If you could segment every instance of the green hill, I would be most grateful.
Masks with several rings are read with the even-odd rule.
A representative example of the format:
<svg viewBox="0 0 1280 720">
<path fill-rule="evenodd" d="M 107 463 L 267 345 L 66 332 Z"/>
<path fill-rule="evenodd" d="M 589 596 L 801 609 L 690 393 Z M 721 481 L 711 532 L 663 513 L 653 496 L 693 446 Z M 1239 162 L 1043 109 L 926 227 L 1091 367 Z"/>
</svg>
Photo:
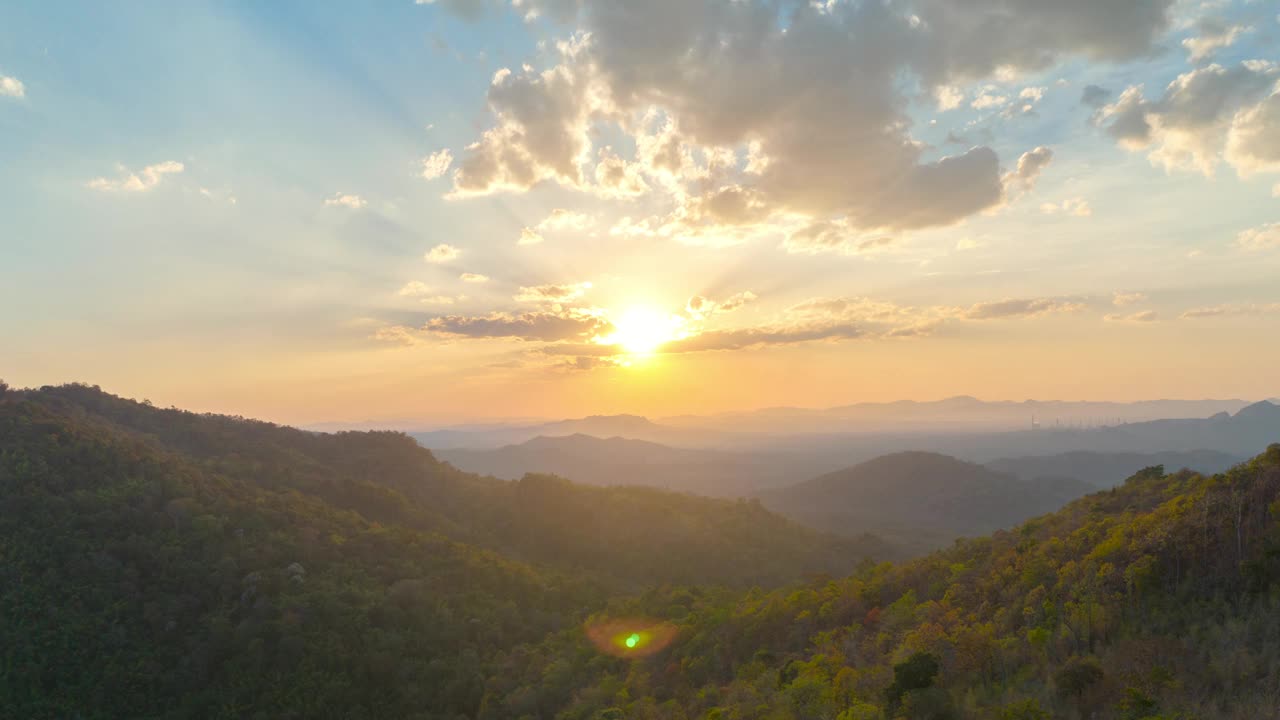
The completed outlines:
<svg viewBox="0 0 1280 720">
<path fill-rule="evenodd" d="M 472 717 L 477 710 L 496 653 L 576 625 L 610 596 L 640 588 L 695 581 L 737 587 L 785 582 L 816 573 L 849 571 L 867 554 L 887 551 L 881 542 L 839 540 L 799 527 L 752 503 L 719 501 L 638 488 L 582 488 L 556 478 L 533 476 L 511 483 L 469 475 L 440 462 L 406 436 L 393 433 L 315 434 L 248 420 L 163 410 L 74 385 L 30 391 L 0 391 L 0 716 L 28 718 L 104 717 Z"/>
<path fill-rule="evenodd" d="M 760 497 L 767 507 L 811 526 L 836 533 L 875 533 L 905 547 L 926 550 L 949 544 L 955 537 L 980 535 L 1013 526 L 1029 518 L 1058 509 L 1070 501 L 1097 489 L 1074 478 L 1036 478 L 1027 480 L 941 454 L 919 451 L 894 453 L 788 487 L 762 492 Z"/>
<path fill-rule="evenodd" d="M 1057 512 L 904 564 L 870 566 L 847 578 L 729 597 L 681 590 L 653 592 L 609 607 L 612 615 L 662 618 L 676 625 L 676 643 L 651 659 L 616 660 L 592 654 L 578 631 L 505 657 L 502 673 L 491 682 L 482 718 L 768 718 L 853 720 L 975 718 L 984 720 L 1260 718 L 1280 715 L 1280 445 L 1272 445 L 1262 456 L 1215 477 L 1148 467 L 1117 488 L 1079 499 Z"/>
<path fill-rule="evenodd" d="M 1276 717 L 1280 702 L 1280 446 L 1215 477 L 1148 467 L 1116 488 L 1077 499 L 1060 510 L 909 562 L 858 562 L 876 541 L 839 541 L 805 530 L 751 503 L 709 500 L 642 488 L 584 488 L 548 475 L 507 482 L 461 473 L 395 433 L 314 434 L 252 421 L 156 409 L 80 385 L 17 392 L 0 387 L 0 718 L 402 718 L 500 720 L 853 720 L 1234 719 Z M 604 654 L 582 630 L 608 622 L 660 627 L 670 646 Z"/>
</svg>

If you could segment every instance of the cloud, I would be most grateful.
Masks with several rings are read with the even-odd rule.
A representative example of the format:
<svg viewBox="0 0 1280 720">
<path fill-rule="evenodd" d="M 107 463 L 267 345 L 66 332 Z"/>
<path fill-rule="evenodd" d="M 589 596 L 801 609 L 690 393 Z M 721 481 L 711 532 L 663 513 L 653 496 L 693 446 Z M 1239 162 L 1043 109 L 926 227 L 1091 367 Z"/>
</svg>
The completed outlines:
<svg viewBox="0 0 1280 720">
<path fill-rule="evenodd" d="M 757 295 L 750 291 L 743 291 L 730 296 L 721 302 L 717 302 L 700 295 L 693 296 L 686 302 L 685 313 L 696 320 L 703 320 L 710 318 L 713 314 L 731 312 L 759 299 Z"/>
<path fill-rule="evenodd" d="M 1185 320 L 1231 317 L 1266 315 L 1280 313 L 1280 302 L 1270 304 L 1228 304 L 1188 309 L 1178 317 Z"/>
<path fill-rule="evenodd" d="M 166 175 L 182 173 L 184 169 L 183 163 L 175 161 L 167 161 L 147 166 L 138 173 L 129 172 L 124 166 L 119 166 L 120 177 L 115 179 L 100 177 L 89 181 L 86 186 L 91 189 L 107 192 L 146 192 L 157 186 Z"/>
<path fill-rule="evenodd" d="M 515 301 L 524 302 L 557 303 L 570 302 L 584 295 L 593 285 L 589 281 L 570 284 L 551 284 L 538 286 L 520 287 L 518 292 L 514 297 Z"/>
<path fill-rule="evenodd" d="M 471 273 L 462 273 L 459 277 L 463 282 L 474 283 L 482 283 L 487 282 L 491 279 L 489 277 L 481 274 Z"/>
<path fill-rule="evenodd" d="M 372 337 L 376 341 L 407 346 L 412 346 L 420 344 L 424 341 L 417 335 L 412 328 L 401 326 L 388 326 L 377 329 Z"/>
<path fill-rule="evenodd" d="M 1159 319 L 1157 312 L 1149 310 L 1135 312 L 1130 314 L 1119 314 L 1113 313 L 1104 315 L 1104 321 L 1108 322 L 1131 323 L 1143 323 L 1154 322 Z"/>
<path fill-rule="evenodd" d="M 1092 84 L 1084 86 L 1080 99 L 1081 104 L 1095 108 L 1100 108 L 1104 106 L 1107 100 L 1112 94 L 1110 90 L 1097 85 Z"/>
<path fill-rule="evenodd" d="M 25 98 L 25 85 L 15 77 L 0 75 L 0 96 L 19 98 Z"/>
<path fill-rule="evenodd" d="M 1247 251 L 1258 251 L 1280 249 L 1280 222 L 1263 225 L 1259 227 L 1245 230 L 1238 234 L 1235 244 L 1240 248 Z"/>
<path fill-rule="evenodd" d="M 543 236 L 533 229 L 528 227 L 522 228 L 520 236 L 516 245 L 532 245 L 542 243 L 544 240 Z"/>
<path fill-rule="evenodd" d="M 1048 88 L 1041 86 L 1039 87 L 1026 87 L 1021 90 L 1018 97 L 1021 99 L 1036 102 L 1040 101 L 1043 97 Z"/>
<path fill-rule="evenodd" d="M 855 254 L 869 251 L 892 244 L 895 239 L 885 235 L 866 235 L 851 227 L 846 220 L 816 222 L 794 231 L 787 236 L 782 246 L 790 254 L 815 254 L 829 252 L 837 252 L 843 254 Z"/>
<path fill-rule="evenodd" d="M 730 312 L 735 310 L 758 299 L 757 295 L 750 291 L 743 291 L 727 298 L 719 304 L 718 309 L 721 312 Z"/>
<path fill-rule="evenodd" d="M 518 313 L 496 312 L 483 316 L 459 316 L 455 315 L 432 318 L 423 326 L 425 331 L 448 336 L 468 338 L 500 338 L 547 342 L 568 341 L 586 341 L 606 334 L 612 330 L 612 326 L 606 318 L 590 311 L 580 310 L 540 311 Z"/>
<path fill-rule="evenodd" d="M 1004 184 L 1012 194 L 1030 191 L 1045 167 L 1049 165 L 1053 158 L 1053 152 L 1049 147 L 1039 146 L 1022 154 L 1019 158 L 1015 169 L 1004 176 Z"/>
<path fill-rule="evenodd" d="M 963 103 L 965 95 L 962 90 L 956 87 L 948 85 L 943 85 L 935 89 L 934 94 L 937 104 L 938 110 L 944 112 L 958 108 Z"/>
<path fill-rule="evenodd" d="M 594 178 L 596 182 L 595 193 L 600 196 L 612 198 L 637 197 L 645 194 L 651 188 L 642 175 L 643 171 L 639 163 L 630 163 L 612 151 L 609 146 L 600 150 L 598 163 L 594 171 Z"/>
<path fill-rule="evenodd" d="M 956 251 L 963 251 L 981 248 L 986 246 L 988 244 L 983 240 L 966 236 L 958 240 L 955 246 Z"/>
<path fill-rule="evenodd" d="M 1000 107 L 1008 103 L 1009 99 L 1008 96 L 996 94 L 997 90 L 994 86 L 988 86 L 970 103 L 970 107 L 980 110 Z"/>
<path fill-rule="evenodd" d="M 985 320 L 1024 317 L 1036 317 L 1051 313 L 1076 312 L 1084 309 L 1085 305 L 1080 302 L 1058 298 L 1032 298 L 1030 299 L 1012 299 L 974 304 L 966 309 L 961 309 L 958 314 L 961 318 L 971 320 Z"/>
<path fill-rule="evenodd" d="M 1252 30 L 1251 27 L 1239 25 L 1227 26 L 1221 19 L 1208 17 L 1200 20 L 1197 24 L 1198 36 L 1184 39 L 1181 45 L 1189 51 L 1189 60 L 1194 63 L 1204 60 L 1219 50 L 1231 46 L 1243 34 Z"/>
<path fill-rule="evenodd" d="M 1225 154 L 1226 159 L 1243 178 L 1259 172 L 1280 172 L 1280 90 L 1279 88 L 1255 106 L 1241 111 L 1235 115 L 1228 133 Z"/>
<path fill-rule="evenodd" d="M 960 7 L 950 0 L 917 0 L 907 13 L 900 3 L 793 3 L 785 12 L 763 0 L 640 3 L 612 0 L 551 6 L 528 0 L 521 9 L 560 14 L 575 25 L 573 35 L 555 45 L 547 68 L 504 69 L 495 75 L 486 95 L 492 123 L 459 159 L 452 193 L 459 196 L 528 189 L 544 181 L 591 193 L 607 187 L 629 195 L 658 192 L 686 214 L 631 221 L 662 238 L 661 230 L 704 244 L 727 244 L 758 235 L 749 229 L 792 217 L 798 224 L 841 220 L 854 230 L 881 233 L 952 224 L 1003 201 L 999 156 L 984 145 L 946 158 L 928 158 L 926 147 L 912 136 L 905 76 L 945 106 L 955 101 L 952 87 L 1046 69 L 1067 55 L 1096 60 L 1121 60 L 1145 56 L 1168 25 L 1171 0 L 1140 2 L 1022 3 L 1011 13 L 1008 0 L 973 0 Z M 718 221 L 709 206 L 732 199 L 726 190 L 750 202 L 751 215 L 733 223 Z M 631 158 L 600 150 L 596 137 L 626 138 L 614 146 L 637 148 Z"/>
<path fill-rule="evenodd" d="M 732 350 L 803 343 L 825 340 L 842 340 L 862 337 L 862 331 L 851 325 L 815 325 L 810 327 L 766 327 L 708 331 L 689 337 L 665 343 L 660 350 L 665 353 L 683 353 Z"/>
<path fill-rule="evenodd" d="M 397 294 L 402 297 L 420 297 L 431 294 L 432 290 L 424 282 L 416 281 L 410 281 L 400 288 Z"/>
<path fill-rule="evenodd" d="M 1224 154 L 1227 161 L 1242 175 L 1274 165 L 1280 154 L 1280 134 L 1274 127 L 1280 101 L 1273 90 L 1280 72 L 1275 64 L 1261 61 L 1247 61 L 1229 68 L 1214 64 L 1177 76 L 1159 100 L 1146 100 L 1141 85 L 1127 88 L 1116 103 L 1100 108 L 1094 120 L 1123 146 L 1132 150 L 1150 148 L 1149 157 L 1153 163 L 1170 171 L 1190 169 L 1211 177 Z"/>
<path fill-rule="evenodd" d="M 553 209 L 553 212 L 537 224 L 536 229 L 540 231 L 555 231 L 570 230 L 581 231 L 590 228 L 596 220 L 589 215 L 565 209 Z"/>
<path fill-rule="evenodd" d="M 448 170 L 453 161 L 452 153 L 447 149 L 443 149 L 425 156 L 422 161 L 421 177 L 429 180 L 438 178 L 444 175 Z"/>
<path fill-rule="evenodd" d="M 439 264 L 451 261 L 459 257 L 461 253 L 460 249 L 454 246 L 447 244 L 439 244 L 434 247 L 425 253 L 424 258 L 426 262 Z"/>
<path fill-rule="evenodd" d="M 1043 203 L 1040 207 L 1042 214 L 1067 214 L 1079 217 L 1087 217 L 1092 215 L 1092 210 L 1087 200 L 1080 197 L 1065 200 L 1059 203 Z"/>
<path fill-rule="evenodd" d="M 1144 293 L 1136 292 L 1115 292 L 1112 298 L 1112 304 L 1117 307 L 1121 307 L 1146 301 L 1147 297 Z"/>
<path fill-rule="evenodd" d="M 358 195 L 346 194 L 339 192 L 333 196 L 324 200 L 325 206 L 338 206 L 353 209 L 360 209 L 367 206 L 367 201 Z"/>
</svg>

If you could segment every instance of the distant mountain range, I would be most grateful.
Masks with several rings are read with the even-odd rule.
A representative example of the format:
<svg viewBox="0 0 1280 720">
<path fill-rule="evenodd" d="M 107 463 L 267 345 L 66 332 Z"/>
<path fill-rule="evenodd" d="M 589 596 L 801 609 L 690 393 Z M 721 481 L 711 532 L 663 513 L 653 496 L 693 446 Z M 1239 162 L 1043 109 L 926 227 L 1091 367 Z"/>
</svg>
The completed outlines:
<svg viewBox="0 0 1280 720">
<path fill-rule="evenodd" d="M 460 448 L 433 450 L 437 457 L 467 471 L 510 480 L 518 479 L 528 472 L 552 473 L 591 485 L 645 485 L 715 496 L 736 497 L 750 494 L 759 489 L 781 485 L 831 469 L 822 461 L 817 462 L 791 453 L 756 453 L 710 449 L 679 448 L 648 441 L 619 437 L 600 438 L 580 433 L 561 437 L 539 436 L 521 443 L 494 449 L 472 449 Z"/>
<path fill-rule="evenodd" d="M 584 435 L 600 438 L 620 437 L 659 443 L 679 447 L 690 447 L 723 444 L 734 439 L 714 430 L 685 429 L 661 425 L 637 415 L 588 416 L 590 417 L 527 425 L 448 429 L 409 432 L 420 444 L 433 450 L 457 448 L 492 449 L 525 442 L 540 437 L 563 437 L 575 435 Z"/>
<path fill-rule="evenodd" d="M 1041 478 L 1071 478 L 1084 481 L 1099 488 L 1114 487 L 1141 469 L 1153 466 L 1163 466 L 1167 472 L 1189 469 L 1205 474 L 1219 473 L 1242 461 L 1243 457 L 1211 450 L 1198 450 L 1189 452 L 1139 453 L 1104 453 L 1079 451 L 1052 455 L 1005 458 L 986 463 L 986 468 L 1015 475 L 1026 480 Z"/>
<path fill-rule="evenodd" d="M 964 432 L 1046 428 L 1086 428 L 1170 418 L 1200 418 L 1223 412 L 1234 413 L 1250 404 L 1240 399 L 1162 400 L 1131 402 L 1055 401 L 983 401 L 970 396 L 958 396 L 936 401 L 899 401 L 883 403 L 864 403 L 821 409 L 783 407 L 708 416 L 677 416 L 658 419 L 662 425 L 734 432 L 767 433 L 812 433 L 910 431 L 917 432 Z"/>
</svg>

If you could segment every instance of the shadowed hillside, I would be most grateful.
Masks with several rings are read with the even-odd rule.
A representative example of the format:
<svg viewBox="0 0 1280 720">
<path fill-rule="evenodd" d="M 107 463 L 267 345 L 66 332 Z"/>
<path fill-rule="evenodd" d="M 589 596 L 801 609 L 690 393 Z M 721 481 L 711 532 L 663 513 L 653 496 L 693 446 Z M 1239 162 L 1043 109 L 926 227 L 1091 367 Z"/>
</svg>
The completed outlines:
<svg viewBox="0 0 1280 720">
<path fill-rule="evenodd" d="M 764 505 L 819 529 L 842 533 L 874 532 L 917 547 L 946 544 L 955 537 L 977 535 L 1012 526 L 1027 519 L 1057 509 L 1070 500 L 1090 492 L 1095 487 L 1071 478 L 1025 480 L 947 456 L 922 452 L 905 452 L 887 455 L 788 487 L 761 493 Z"/>
</svg>

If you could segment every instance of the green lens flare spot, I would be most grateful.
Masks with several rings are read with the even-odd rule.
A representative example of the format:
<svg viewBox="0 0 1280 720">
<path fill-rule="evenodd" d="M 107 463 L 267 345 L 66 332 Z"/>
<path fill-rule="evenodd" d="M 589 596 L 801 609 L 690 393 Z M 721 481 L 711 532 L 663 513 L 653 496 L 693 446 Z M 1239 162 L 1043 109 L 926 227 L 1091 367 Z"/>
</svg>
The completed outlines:
<svg viewBox="0 0 1280 720">
<path fill-rule="evenodd" d="M 624 644 L 629 648 L 635 648 L 640 641 L 640 637 L 638 633 L 632 633 L 625 639 Z"/>
</svg>

